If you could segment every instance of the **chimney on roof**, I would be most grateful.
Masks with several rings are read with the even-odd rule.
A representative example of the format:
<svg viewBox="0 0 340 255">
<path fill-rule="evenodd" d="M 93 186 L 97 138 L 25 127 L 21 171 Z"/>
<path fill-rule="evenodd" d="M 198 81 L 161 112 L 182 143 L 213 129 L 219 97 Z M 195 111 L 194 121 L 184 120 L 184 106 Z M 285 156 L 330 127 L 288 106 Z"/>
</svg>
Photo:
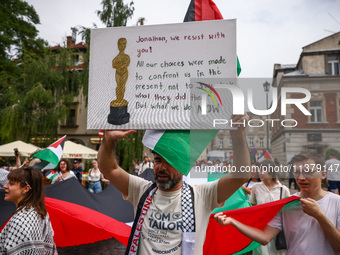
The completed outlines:
<svg viewBox="0 0 340 255">
<path fill-rule="evenodd" d="M 67 36 L 67 48 L 69 48 L 75 45 L 75 41 L 73 40 L 72 36 Z"/>
</svg>

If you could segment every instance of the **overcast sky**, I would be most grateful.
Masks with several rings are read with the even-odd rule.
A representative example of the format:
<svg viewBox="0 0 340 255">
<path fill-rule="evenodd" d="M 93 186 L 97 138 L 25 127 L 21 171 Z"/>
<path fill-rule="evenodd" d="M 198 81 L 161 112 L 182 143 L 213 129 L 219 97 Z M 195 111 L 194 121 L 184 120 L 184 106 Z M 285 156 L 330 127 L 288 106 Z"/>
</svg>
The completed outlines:
<svg viewBox="0 0 340 255">
<path fill-rule="evenodd" d="M 302 47 L 328 36 L 335 32 L 340 31 L 340 0 L 334 0 L 227 0 L 214 0 L 217 6 L 225 19 L 237 19 L 237 52 L 242 68 L 241 78 L 272 78 L 274 63 L 287 64 L 296 64 L 302 51 Z M 93 22 L 100 28 L 105 26 L 99 19 L 95 13 L 96 10 L 101 10 L 101 0 L 27 0 L 36 10 L 40 18 L 41 25 L 37 26 L 41 37 L 49 42 L 51 46 L 62 44 L 66 37 L 71 34 L 71 27 L 81 26 L 92 27 Z M 183 22 L 190 0 L 134 0 L 135 11 L 133 17 L 128 22 L 128 26 L 135 26 L 139 17 L 146 17 L 145 25 Z M 82 39 L 78 36 L 78 42 Z"/>
</svg>

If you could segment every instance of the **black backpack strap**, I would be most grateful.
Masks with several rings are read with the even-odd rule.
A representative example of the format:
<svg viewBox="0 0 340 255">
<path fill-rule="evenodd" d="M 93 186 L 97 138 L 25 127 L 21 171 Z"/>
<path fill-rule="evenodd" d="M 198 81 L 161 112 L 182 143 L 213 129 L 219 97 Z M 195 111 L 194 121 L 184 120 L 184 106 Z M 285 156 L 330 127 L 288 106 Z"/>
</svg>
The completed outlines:
<svg viewBox="0 0 340 255">
<path fill-rule="evenodd" d="M 125 255 L 128 255 L 131 245 L 133 238 L 137 225 L 144 203 L 150 192 L 152 190 L 156 187 L 156 183 L 153 183 L 143 194 L 141 197 L 137 206 L 137 209 L 133 225 L 131 231 L 128 244 L 126 250 Z"/>
<path fill-rule="evenodd" d="M 280 194 L 280 199 L 282 199 L 282 193 L 283 187 L 281 185 Z"/>
</svg>

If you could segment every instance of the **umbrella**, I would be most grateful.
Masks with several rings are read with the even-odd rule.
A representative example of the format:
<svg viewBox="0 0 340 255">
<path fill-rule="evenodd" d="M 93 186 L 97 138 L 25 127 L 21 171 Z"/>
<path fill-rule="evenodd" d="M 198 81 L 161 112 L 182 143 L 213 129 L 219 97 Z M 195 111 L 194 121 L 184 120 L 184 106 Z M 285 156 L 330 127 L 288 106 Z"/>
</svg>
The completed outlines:
<svg viewBox="0 0 340 255">
<path fill-rule="evenodd" d="M 29 157 L 32 153 L 39 149 L 40 148 L 36 146 L 19 140 L 17 141 L 6 144 L 0 146 L 0 156 L 5 157 L 14 157 L 14 148 L 17 148 L 19 151 L 21 156 L 25 157 Z"/>
<path fill-rule="evenodd" d="M 69 158 L 74 159 L 72 158 L 92 159 L 96 159 L 97 157 L 97 151 L 80 144 L 77 144 L 71 141 L 66 141 L 64 145 L 64 147 L 62 157 L 65 158 Z"/>
</svg>

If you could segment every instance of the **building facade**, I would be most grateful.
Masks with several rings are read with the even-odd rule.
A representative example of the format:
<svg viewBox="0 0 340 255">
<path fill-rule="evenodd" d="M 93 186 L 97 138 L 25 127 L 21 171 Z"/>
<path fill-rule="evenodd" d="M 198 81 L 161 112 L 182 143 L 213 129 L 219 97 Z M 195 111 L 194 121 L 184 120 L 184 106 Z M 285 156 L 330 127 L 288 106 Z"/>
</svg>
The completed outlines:
<svg viewBox="0 0 340 255">
<path fill-rule="evenodd" d="M 264 152 L 267 148 L 267 126 L 268 122 L 264 120 L 268 117 L 266 116 L 258 116 L 248 112 L 250 119 L 255 119 L 264 121 L 262 126 L 261 122 L 253 122 L 249 127 L 246 123 L 246 135 L 249 148 L 252 156 L 252 162 L 261 156 L 262 156 Z M 215 137 L 208 146 L 205 152 L 204 156 L 206 156 L 209 151 L 217 150 L 224 151 L 226 158 L 230 158 L 233 154 L 232 144 L 232 140 L 229 133 L 229 130 L 220 130 Z"/>
<path fill-rule="evenodd" d="M 100 139 L 98 134 L 98 130 L 87 130 L 87 109 L 86 98 L 83 94 L 83 91 L 81 90 L 78 96 L 74 98 L 74 102 L 69 107 L 69 115 L 65 119 L 60 121 L 58 129 L 58 133 L 60 136 L 67 135 L 67 139 L 76 143 L 84 145 L 93 149 L 97 149 Z M 67 36 L 66 47 L 72 50 L 72 61 L 74 61 L 73 65 L 70 71 L 73 72 L 82 72 L 84 68 L 85 64 L 85 55 L 88 49 L 88 45 L 81 42 L 76 44 L 75 35 L 73 36 Z M 58 50 L 61 46 L 58 45 L 50 48 L 53 53 L 58 54 Z"/>
<path fill-rule="evenodd" d="M 275 64 L 273 76 L 274 80 L 272 86 L 278 88 L 278 101 L 277 110 L 271 115 L 271 119 L 280 119 L 280 121 L 287 119 L 292 119 L 296 121 L 296 127 L 285 127 L 277 120 L 271 130 L 271 149 L 273 157 L 276 157 L 282 164 L 289 162 L 292 156 L 302 151 L 313 151 L 323 156 L 326 150 L 330 148 L 340 150 L 340 81 L 339 70 L 340 48 L 340 32 L 339 32 L 304 47 L 296 65 L 287 65 Z M 307 116 L 295 105 L 289 103 L 286 107 L 286 114 L 284 117 L 281 113 L 282 88 L 303 88 L 309 91 L 311 95 L 310 100 L 302 105 L 312 114 Z M 296 99 L 306 97 L 301 93 L 287 93 L 286 98 Z"/>
</svg>

